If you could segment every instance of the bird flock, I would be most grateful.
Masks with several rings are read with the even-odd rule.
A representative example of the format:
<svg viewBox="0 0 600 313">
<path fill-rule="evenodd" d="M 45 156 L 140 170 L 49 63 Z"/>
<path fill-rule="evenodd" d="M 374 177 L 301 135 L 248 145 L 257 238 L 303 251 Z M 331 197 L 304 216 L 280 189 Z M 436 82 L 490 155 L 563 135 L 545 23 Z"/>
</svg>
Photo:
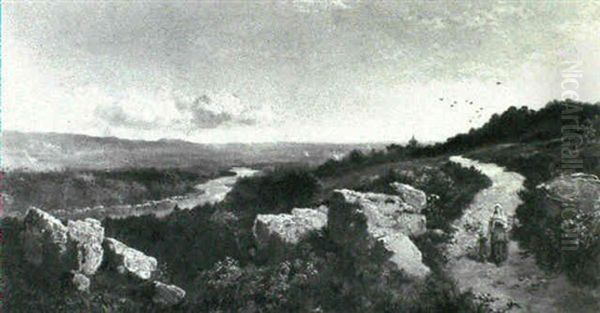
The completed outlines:
<svg viewBox="0 0 600 313">
<path fill-rule="evenodd" d="M 480 119 L 482 116 L 485 109 L 486 108 L 482 107 L 476 108 L 475 104 L 473 100 L 465 99 L 464 101 L 464 105 L 467 105 L 471 107 L 474 106 L 475 108 L 474 113 L 469 120 L 469 124 L 472 124 L 475 119 Z M 459 103 L 458 100 L 447 100 L 451 109 L 453 109 L 458 106 Z M 445 98 L 443 97 L 439 97 L 439 101 L 441 102 L 445 102 Z M 496 85 L 500 85 L 503 83 L 497 80 Z"/>
</svg>

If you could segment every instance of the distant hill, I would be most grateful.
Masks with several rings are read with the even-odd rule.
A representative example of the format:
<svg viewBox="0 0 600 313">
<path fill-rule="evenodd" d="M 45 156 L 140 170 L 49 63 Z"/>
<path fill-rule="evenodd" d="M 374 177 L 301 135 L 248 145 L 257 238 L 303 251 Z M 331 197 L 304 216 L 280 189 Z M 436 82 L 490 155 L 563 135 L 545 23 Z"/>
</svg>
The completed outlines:
<svg viewBox="0 0 600 313">
<path fill-rule="evenodd" d="M 393 144 L 386 147 L 385 151 L 381 150 L 364 153 L 364 151 L 353 151 L 341 159 L 330 159 L 317 168 L 315 173 L 321 178 L 331 176 L 342 176 L 354 171 L 374 165 L 409 160 L 422 157 L 435 157 L 469 153 L 479 148 L 518 143 L 529 144 L 540 142 L 561 140 L 570 141 L 570 149 L 581 149 L 583 144 L 587 145 L 583 157 L 588 159 L 595 150 L 594 143 L 600 142 L 600 104 L 584 103 L 568 100 L 549 102 L 543 109 L 533 110 L 525 106 L 519 108 L 511 107 L 501 114 L 495 114 L 481 127 L 471 129 L 468 133 L 458 134 L 449 138 L 445 141 L 433 144 L 429 143 L 420 143 L 414 138 L 406 145 Z M 560 150 L 555 154 L 560 157 Z M 590 169 L 597 165 L 591 164 Z"/>
<path fill-rule="evenodd" d="M 501 114 L 494 114 L 486 124 L 476 129 L 472 129 L 467 133 L 461 134 L 448 138 L 445 142 L 426 146 L 416 150 L 413 156 L 430 156 L 448 153 L 457 153 L 471 150 L 476 147 L 505 143 L 530 142 L 548 140 L 560 138 L 568 133 L 575 133 L 588 139 L 599 136 L 596 132 L 600 129 L 600 103 L 593 104 L 567 100 L 562 101 L 556 100 L 549 103 L 543 108 L 536 111 L 524 106 L 520 108 L 512 106 Z"/>
<path fill-rule="evenodd" d="M 384 145 L 287 143 L 231 144 L 200 144 L 178 140 L 170 140 L 164 139 L 156 141 L 130 140 L 113 137 L 98 137 L 74 134 L 48 133 L 30 133 L 6 131 L 2 135 L 2 166 L 3 170 L 25 169 L 33 171 L 55 170 L 68 168 L 75 169 L 104 169 L 149 167 L 162 168 L 187 167 L 220 167 L 238 165 L 248 165 L 297 162 L 313 164 L 321 163 L 329 158 L 335 158 L 354 149 L 364 150 L 374 148 L 382 148 Z"/>
</svg>

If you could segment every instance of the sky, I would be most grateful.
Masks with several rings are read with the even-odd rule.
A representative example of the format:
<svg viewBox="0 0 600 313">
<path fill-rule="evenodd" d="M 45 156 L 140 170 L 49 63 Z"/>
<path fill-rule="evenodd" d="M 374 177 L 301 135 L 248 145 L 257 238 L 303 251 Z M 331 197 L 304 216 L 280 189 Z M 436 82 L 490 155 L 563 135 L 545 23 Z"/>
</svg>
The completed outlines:
<svg viewBox="0 0 600 313">
<path fill-rule="evenodd" d="M 414 135 L 421 141 L 439 141 L 485 123 L 493 113 L 500 113 L 510 106 L 540 108 L 570 88 L 579 100 L 595 103 L 600 101 L 600 3 L 591 1 L 538 2 L 444 1 L 276 0 L 268 1 L 158 1 L 66 1 L 2 2 L 2 129 L 7 130 L 72 133 L 150 140 L 169 138 L 210 143 L 233 142 L 404 142 Z M 566 69 L 574 63 L 581 72 L 576 84 L 562 84 Z"/>
</svg>

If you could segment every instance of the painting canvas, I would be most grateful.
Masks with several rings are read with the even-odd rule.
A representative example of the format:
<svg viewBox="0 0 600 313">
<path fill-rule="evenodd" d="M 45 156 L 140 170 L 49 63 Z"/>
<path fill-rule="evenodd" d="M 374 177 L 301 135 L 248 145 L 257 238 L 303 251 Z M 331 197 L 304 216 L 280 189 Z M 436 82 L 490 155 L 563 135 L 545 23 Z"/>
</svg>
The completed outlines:
<svg viewBox="0 0 600 313">
<path fill-rule="evenodd" d="M 600 11 L 598 1 L 229 0 L 55 1 L 11 1 L 1 3 L 0 312 L 195 312 L 377 313 L 600 312 Z"/>
</svg>

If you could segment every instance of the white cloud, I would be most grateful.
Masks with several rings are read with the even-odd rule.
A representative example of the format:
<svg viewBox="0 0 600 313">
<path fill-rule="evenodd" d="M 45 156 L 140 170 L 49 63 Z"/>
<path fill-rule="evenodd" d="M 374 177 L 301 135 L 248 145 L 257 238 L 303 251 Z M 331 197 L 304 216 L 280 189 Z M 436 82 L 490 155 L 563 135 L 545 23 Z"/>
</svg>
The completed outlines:
<svg viewBox="0 0 600 313">
<path fill-rule="evenodd" d="M 355 5 L 361 1 L 359 0 L 292 0 L 292 3 L 296 9 L 302 12 L 322 11 L 327 10 L 343 10 L 352 8 Z"/>
</svg>

